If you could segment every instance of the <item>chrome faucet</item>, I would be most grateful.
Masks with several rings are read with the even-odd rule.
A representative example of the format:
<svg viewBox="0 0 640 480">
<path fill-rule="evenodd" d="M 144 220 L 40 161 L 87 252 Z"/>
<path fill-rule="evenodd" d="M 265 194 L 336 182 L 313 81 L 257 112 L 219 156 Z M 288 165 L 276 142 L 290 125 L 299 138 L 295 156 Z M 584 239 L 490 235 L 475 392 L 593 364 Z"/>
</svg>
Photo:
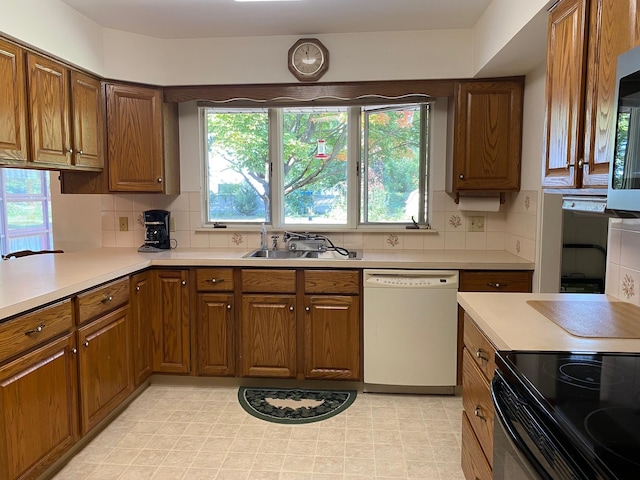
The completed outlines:
<svg viewBox="0 0 640 480">
<path fill-rule="evenodd" d="M 272 250 L 277 250 L 278 246 L 278 242 L 279 236 L 277 235 L 273 235 L 272 237 L 271 235 L 272 243 Z"/>
</svg>

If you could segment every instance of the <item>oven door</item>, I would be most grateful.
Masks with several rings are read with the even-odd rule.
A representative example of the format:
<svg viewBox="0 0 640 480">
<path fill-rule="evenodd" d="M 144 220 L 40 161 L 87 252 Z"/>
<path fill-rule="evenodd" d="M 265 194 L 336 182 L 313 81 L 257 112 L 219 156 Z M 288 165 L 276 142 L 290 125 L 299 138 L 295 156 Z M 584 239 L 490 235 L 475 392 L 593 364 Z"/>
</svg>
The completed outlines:
<svg viewBox="0 0 640 480">
<path fill-rule="evenodd" d="M 511 387 L 502 373 L 497 370 L 491 385 L 491 392 L 495 411 L 494 432 L 493 480 L 577 480 L 586 478 L 547 426 L 543 417 L 532 406 L 532 401 Z"/>
</svg>

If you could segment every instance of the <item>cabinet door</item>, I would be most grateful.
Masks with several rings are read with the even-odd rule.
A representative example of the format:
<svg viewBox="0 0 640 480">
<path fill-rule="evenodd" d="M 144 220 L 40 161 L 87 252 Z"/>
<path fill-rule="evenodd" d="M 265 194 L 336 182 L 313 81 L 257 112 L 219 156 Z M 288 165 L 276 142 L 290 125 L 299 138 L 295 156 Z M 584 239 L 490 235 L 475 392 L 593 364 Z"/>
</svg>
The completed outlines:
<svg viewBox="0 0 640 480">
<path fill-rule="evenodd" d="M 160 89 L 143 87 L 109 84 L 106 88 L 109 168 L 109 186 L 111 191 L 120 192 L 163 192 L 163 142 L 162 109 L 162 93 Z"/>
<path fill-rule="evenodd" d="M 294 377 L 296 373 L 296 332 L 295 295 L 243 295 L 242 301 L 240 350 L 241 354 L 241 376 L 274 377 Z"/>
<path fill-rule="evenodd" d="M 456 90 L 456 116 L 452 178 L 452 191 L 518 191 L 520 186 L 523 86 L 522 80 L 511 82 L 463 82 L 458 84 Z"/>
<path fill-rule="evenodd" d="M 564 0 L 551 10 L 549 17 L 547 57 L 546 106 L 544 149 L 543 156 L 545 163 L 543 186 L 575 188 L 581 184 L 581 171 L 577 164 L 583 153 L 584 93 L 585 89 L 584 78 L 586 62 L 586 37 L 588 0 Z"/>
<path fill-rule="evenodd" d="M 14 161 L 20 164 L 28 160 L 27 132 L 26 95 L 24 73 L 24 53 L 22 49 L 12 44 L 0 40 L 0 162 L 5 163 L 10 163 Z"/>
<path fill-rule="evenodd" d="M 72 115 L 74 162 L 74 166 L 101 169 L 104 165 L 104 157 L 105 117 L 103 89 L 99 80 L 76 72 L 71 72 L 71 79 Z"/>
<path fill-rule="evenodd" d="M 189 373 L 190 369 L 189 302 L 188 271 L 184 270 L 153 270 L 154 280 L 154 297 L 155 311 L 152 322 L 153 340 L 153 370 L 157 372 L 172 373 Z"/>
<path fill-rule="evenodd" d="M 131 276 L 131 285 L 132 291 L 130 296 L 131 300 L 130 307 L 131 311 L 132 333 L 133 379 L 135 387 L 144 382 L 153 373 L 152 360 L 152 307 L 156 297 L 154 297 L 150 272 L 147 271 Z"/>
<path fill-rule="evenodd" d="M 125 306 L 83 327 L 78 330 L 79 377 L 81 409 L 81 426 L 83 435 L 90 430 L 128 396 L 132 390 L 130 370 L 129 339 L 129 307 Z"/>
<path fill-rule="evenodd" d="M 593 0 L 591 6 L 589 32 L 589 45 L 586 80 L 585 119 L 585 144 L 582 187 L 607 187 L 610 161 L 613 156 L 615 130 L 614 129 L 617 107 L 615 100 L 617 57 L 631 47 L 630 31 L 634 23 L 633 18 L 640 13 L 634 10 L 635 0 Z"/>
<path fill-rule="evenodd" d="M 71 165 L 71 137 L 69 121 L 70 116 L 69 71 L 63 66 L 57 63 L 33 54 L 27 54 L 28 68 L 28 101 L 30 116 L 31 150 L 31 162 L 46 165 Z"/>
<path fill-rule="evenodd" d="M 197 338 L 198 358 L 198 375 L 217 375 L 222 376 L 235 374 L 234 350 L 234 323 L 233 294 L 198 294 Z"/>
<path fill-rule="evenodd" d="M 349 296 L 315 296 L 307 295 L 304 300 L 305 308 L 304 318 L 305 372 L 305 378 L 341 379 L 358 380 L 360 376 L 360 343 L 361 339 L 359 319 L 359 297 Z"/>
<path fill-rule="evenodd" d="M 68 335 L 36 350 L 0 368 L 0 479 L 35 478 L 72 446 L 77 438 L 77 380 L 76 357 L 73 353 L 74 347 L 74 336 Z"/>
</svg>

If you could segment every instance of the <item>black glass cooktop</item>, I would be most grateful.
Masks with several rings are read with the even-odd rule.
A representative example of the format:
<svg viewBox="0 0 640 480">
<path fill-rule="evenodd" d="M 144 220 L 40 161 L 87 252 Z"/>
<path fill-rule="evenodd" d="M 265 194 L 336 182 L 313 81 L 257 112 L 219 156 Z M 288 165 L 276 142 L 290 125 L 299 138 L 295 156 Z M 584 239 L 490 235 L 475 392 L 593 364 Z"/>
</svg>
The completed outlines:
<svg viewBox="0 0 640 480">
<path fill-rule="evenodd" d="M 590 461 L 594 462 L 607 478 L 621 480 L 640 479 L 640 354 L 593 354 L 558 352 L 514 352 L 501 355 L 507 360 L 498 359 L 498 366 L 503 372 L 506 368 L 511 371 L 511 379 L 516 378 L 549 416 L 551 420 L 583 454 Z"/>
</svg>

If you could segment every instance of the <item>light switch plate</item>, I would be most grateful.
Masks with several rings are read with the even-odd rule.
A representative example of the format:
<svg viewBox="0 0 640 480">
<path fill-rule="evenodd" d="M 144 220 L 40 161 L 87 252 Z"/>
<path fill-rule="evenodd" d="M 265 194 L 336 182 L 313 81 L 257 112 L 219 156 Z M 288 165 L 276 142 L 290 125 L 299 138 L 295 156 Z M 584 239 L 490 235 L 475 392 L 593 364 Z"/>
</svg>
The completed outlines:
<svg viewBox="0 0 640 480">
<path fill-rule="evenodd" d="M 471 232 L 484 232 L 484 223 L 485 217 L 483 216 L 469 216 L 468 219 L 468 231 Z"/>
</svg>

